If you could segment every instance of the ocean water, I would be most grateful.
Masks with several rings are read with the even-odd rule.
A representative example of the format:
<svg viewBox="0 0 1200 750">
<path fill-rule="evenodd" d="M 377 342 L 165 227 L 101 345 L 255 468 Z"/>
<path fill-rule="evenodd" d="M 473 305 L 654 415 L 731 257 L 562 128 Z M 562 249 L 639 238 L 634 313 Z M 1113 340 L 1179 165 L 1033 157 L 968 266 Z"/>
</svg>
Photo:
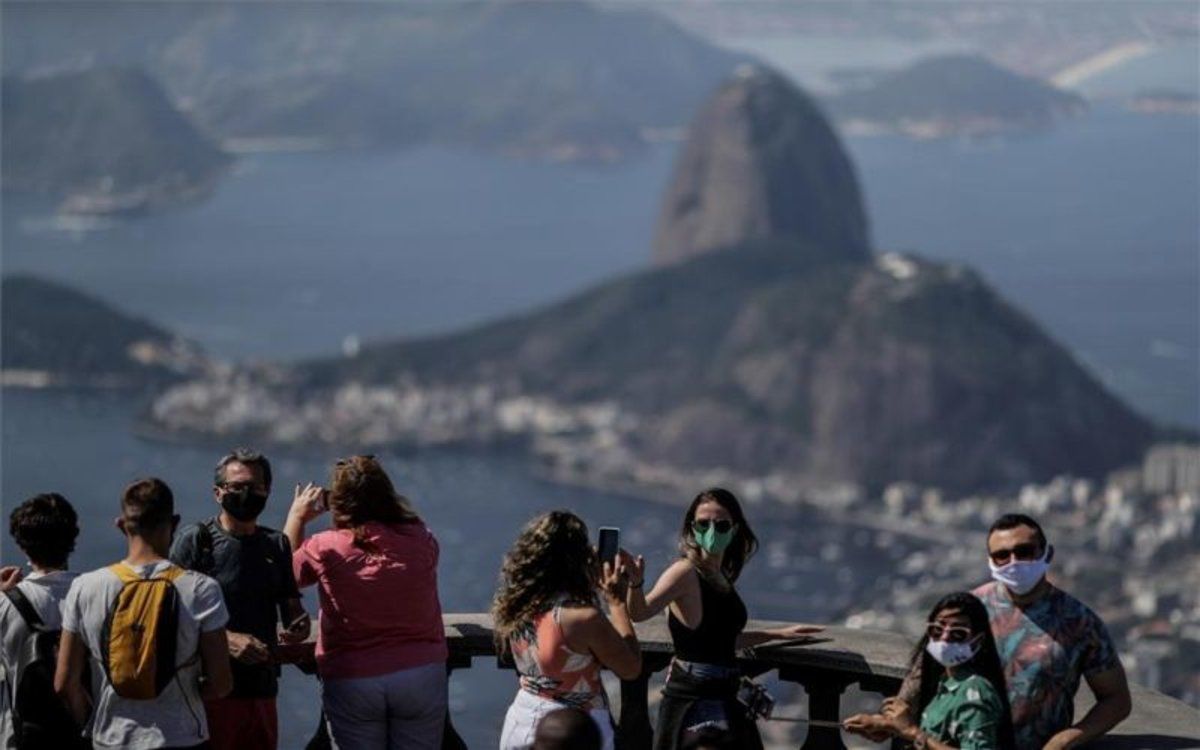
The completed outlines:
<svg viewBox="0 0 1200 750">
<path fill-rule="evenodd" d="M 194 338 L 218 356 L 240 359 L 298 358 L 337 352 L 345 340 L 430 334 L 521 311 L 646 264 L 659 198 L 669 177 L 675 146 L 667 144 L 632 162 L 603 168 L 517 162 L 477 153 L 425 149 L 389 154 L 249 154 L 208 202 L 144 219 L 63 223 L 46 200 L 5 195 L 0 232 L 3 273 L 28 272 L 64 281 Z M 1110 101 L 1048 132 L 998 141 L 917 143 L 895 138 L 851 139 L 848 144 L 864 187 L 876 246 L 969 263 L 1062 342 L 1107 385 L 1144 413 L 1163 421 L 1200 426 L 1200 176 L 1200 129 L 1194 116 L 1136 116 Z M 53 489 L 66 493 L 80 510 L 85 529 L 74 567 L 97 567 L 120 556 L 121 540 L 111 524 L 121 486 L 138 475 L 159 474 L 175 488 L 186 519 L 209 515 L 210 467 L 225 446 L 183 446 L 139 441 L 129 429 L 144 403 L 136 394 L 3 390 L 0 495 L 6 508 L 32 493 Z M 523 522 L 539 510 L 561 506 L 577 509 L 591 524 L 622 526 L 624 544 L 649 556 L 652 573 L 669 560 L 680 509 L 541 481 L 519 457 L 441 453 L 384 457 L 401 487 L 412 496 L 442 542 L 441 593 L 447 611 L 486 610 L 501 556 Z M 893 567 L 915 544 L 786 510 L 754 508 L 764 550 L 748 571 L 743 587 L 754 617 L 824 621 L 868 600 L 873 587 L 891 585 Z M 512 676 L 481 660 L 451 681 L 455 721 L 474 748 L 493 743 L 514 683 Z M 284 747 L 300 747 L 315 725 L 316 683 L 289 671 L 280 697 Z M 324 479 L 331 455 L 276 454 L 278 486 L 265 518 L 279 522 L 293 483 Z M 18 560 L 4 534 L 0 560 Z"/>
</svg>

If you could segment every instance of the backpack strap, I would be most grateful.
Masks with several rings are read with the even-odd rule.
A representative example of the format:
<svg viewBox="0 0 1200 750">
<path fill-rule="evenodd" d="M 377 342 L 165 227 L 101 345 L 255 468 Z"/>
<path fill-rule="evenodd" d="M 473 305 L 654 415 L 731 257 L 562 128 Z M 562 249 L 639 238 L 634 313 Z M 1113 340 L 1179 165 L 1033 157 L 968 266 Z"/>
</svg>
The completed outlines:
<svg viewBox="0 0 1200 750">
<path fill-rule="evenodd" d="M 33 605 L 19 588 L 15 586 L 3 592 L 17 611 L 21 618 L 30 629 L 36 632 L 46 632 L 46 627 L 44 622 Z"/>
</svg>

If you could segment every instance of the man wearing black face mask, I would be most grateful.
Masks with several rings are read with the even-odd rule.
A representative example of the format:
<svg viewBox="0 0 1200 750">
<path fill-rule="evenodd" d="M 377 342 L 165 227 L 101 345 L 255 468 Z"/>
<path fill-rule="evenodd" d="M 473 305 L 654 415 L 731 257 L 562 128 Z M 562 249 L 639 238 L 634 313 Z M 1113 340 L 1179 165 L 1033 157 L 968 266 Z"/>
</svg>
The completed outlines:
<svg viewBox="0 0 1200 750">
<path fill-rule="evenodd" d="M 179 530 L 169 556 L 179 566 L 207 574 L 219 582 L 229 612 L 228 639 L 235 688 L 228 697 L 206 704 L 212 750 L 239 748 L 274 750 L 278 743 L 276 700 L 279 670 L 273 654 L 277 641 L 277 626 L 281 621 L 286 629 L 284 639 L 306 637 L 310 626 L 293 576 L 290 545 L 281 533 L 257 524 L 271 490 L 271 468 L 267 458 L 256 452 L 239 448 L 222 458 L 215 468 L 213 496 L 221 511 L 214 517 Z"/>
</svg>

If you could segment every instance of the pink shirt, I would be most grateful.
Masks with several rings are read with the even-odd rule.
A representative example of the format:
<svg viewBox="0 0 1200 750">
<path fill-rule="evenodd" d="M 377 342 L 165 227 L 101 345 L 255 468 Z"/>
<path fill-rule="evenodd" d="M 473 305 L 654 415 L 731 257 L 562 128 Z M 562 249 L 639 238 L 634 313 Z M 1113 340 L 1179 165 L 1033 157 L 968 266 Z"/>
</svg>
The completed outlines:
<svg viewBox="0 0 1200 750">
<path fill-rule="evenodd" d="M 373 522 L 362 527 L 368 540 L 379 550 L 372 553 L 355 546 L 352 530 L 326 530 L 306 539 L 293 556 L 294 574 L 300 587 L 319 584 L 320 614 L 316 655 L 320 674 L 326 678 L 370 677 L 445 660 L 448 656 L 437 590 L 438 543 L 431 532 L 421 523 L 387 525 Z"/>
</svg>

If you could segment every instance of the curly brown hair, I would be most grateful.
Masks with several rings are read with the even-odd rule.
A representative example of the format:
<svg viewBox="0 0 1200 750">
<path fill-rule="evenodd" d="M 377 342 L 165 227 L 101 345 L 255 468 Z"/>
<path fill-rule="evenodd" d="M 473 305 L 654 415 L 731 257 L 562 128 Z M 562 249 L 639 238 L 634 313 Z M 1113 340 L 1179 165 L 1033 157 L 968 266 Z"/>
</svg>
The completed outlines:
<svg viewBox="0 0 1200 750">
<path fill-rule="evenodd" d="M 370 551 L 374 547 L 366 538 L 362 527 L 371 521 L 387 524 L 417 523 L 421 521 L 408 499 L 396 491 L 390 479 L 374 456 L 368 455 L 357 455 L 336 461 L 333 471 L 329 495 L 329 506 L 334 527 L 340 529 L 351 529 L 354 533 L 355 545 Z"/>
<path fill-rule="evenodd" d="M 536 517 L 527 524 L 505 557 L 501 571 L 501 581 L 492 605 L 495 639 L 500 651 L 507 649 L 510 636 L 537 615 L 551 608 L 558 597 L 564 595 L 573 601 L 595 604 L 598 579 L 598 566 L 585 523 L 577 515 L 565 510 L 554 510 Z"/>
</svg>

